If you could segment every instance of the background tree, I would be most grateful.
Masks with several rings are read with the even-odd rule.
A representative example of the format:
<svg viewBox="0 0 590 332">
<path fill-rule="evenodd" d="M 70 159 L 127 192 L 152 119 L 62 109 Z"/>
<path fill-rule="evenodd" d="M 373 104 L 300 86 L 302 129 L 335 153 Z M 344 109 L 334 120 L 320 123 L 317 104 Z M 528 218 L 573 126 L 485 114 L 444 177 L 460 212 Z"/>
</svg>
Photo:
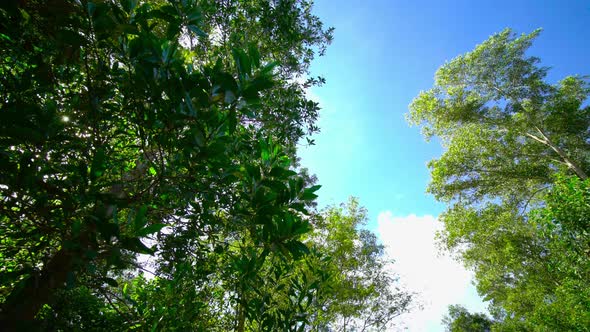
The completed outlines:
<svg viewBox="0 0 590 332">
<path fill-rule="evenodd" d="M 314 330 L 343 331 L 384 331 L 395 325 L 393 319 L 411 309 L 413 294 L 401 290 L 397 281 L 397 276 L 391 272 L 393 261 L 386 257 L 383 245 L 379 244 L 376 235 L 364 228 L 367 221 L 367 211 L 360 206 L 356 198 L 351 198 L 347 203 L 339 206 L 331 206 L 322 211 L 320 220 L 315 225 L 314 231 L 307 244 L 318 252 L 322 254 L 316 262 L 321 270 L 328 274 L 329 278 L 319 288 L 321 293 L 314 299 L 311 324 Z"/>
<path fill-rule="evenodd" d="M 578 214 L 586 209 L 587 192 L 584 188 L 590 167 L 590 108 L 584 103 L 590 91 L 587 80 L 582 77 L 567 77 L 553 86 L 545 81 L 547 68 L 539 66 L 540 59 L 528 56 L 526 52 L 539 31 L 517 37 L 508 29 L 492 36 L 473 51 L 452 60 L 437 71 L 434 88 L 420 94 L 411 104 L 408 117 L 411 123 L 421 125 L 427 138 L 439 136 L 446 151 L 440 158 L 430 162 L 431 180 L 428 190 L 449 207 L 439 218 L 446 224 L 440 238 L 448 249 L 458 252 L 465 265 L 475 270 L 478 290 L 491 304 L 491 310 L 499 320 L 513 323 L 521 329 L 540 330 L 576 330 L 588 325 L 587 285 L 582 285 L 588 278 L 588 256 L 578 254 L 588 248 L 587 215 Z M 576 247 L 576 251 L 567 248 L 565 242 Z"/>
<path fill-rule="evenodd" d="M 475 314 L 469 313 L 467 309 L 459 305 L 450 305 L 448 313 L 443 319 L 443 323 L 447 332 L 491 332 L 492 321 L 484 314 L 478 313 Z"/>
<path fill-rule="evenodd" d="M 119 319 L 121 329 L 125 330 L 135 326 L 144 326 L 167 330 L 183 329 L 221 331 L 240 329 L 245 331 L 276 330 L 346 331 L 381 331 L 395 326 L 394 318 L 411 309 L 412 295 L 400 289 L 394 274 L 390 272 L 392 262 L 385 259 L 382 246 L 377 244 L 375 235 L 360 228 L 366 221 L 366 211 L 353 199 L 346 204 L 325 208 L 316 219 L 313 233 L 307 235 L 304 241 L 311 251 L 292 259 L 284 259 L 279 255 L 269 256 L 263 261 L 243 257 L 237 262 L 229 254 L 220 252 L 215 259 L 222 262 L 230 259 L 232 264 L 239 264 L 238 269 L 247 269 L 249 273 L 240 273 L 234 268 L 220 266 L 207 274 L 209 280 L 201 280 L 198 276 L 190 275 L 198 269 L 183 268 L 174 278 L 159 276 L 149 280 L 141 276 L 128 280 L 119 279 L 121 285 L 107 289 L 114 299 L 114 306 L 105 303 L 88 308 L 92 309 L 98 307 L 102 317 L 108 317 L 112 321 Z M 97 324 L 89 319 L 92 315 L 78 316 L 77 311 L 87 307 L 67 307 L 67 296 L 44 313 L 43 323 L 53 329 L 88 326 L 96 328 Z M 242 317 L 240 302 L 232 300 L 232 294 L 239 293 L 245 304 Z M 91 295 L 80 303 L 100 303 Z M 241 325 L 236 324 L 240 316 L 244 319 Z M 228 277 L 230 272 L 235 278 Z"/>
</svg>

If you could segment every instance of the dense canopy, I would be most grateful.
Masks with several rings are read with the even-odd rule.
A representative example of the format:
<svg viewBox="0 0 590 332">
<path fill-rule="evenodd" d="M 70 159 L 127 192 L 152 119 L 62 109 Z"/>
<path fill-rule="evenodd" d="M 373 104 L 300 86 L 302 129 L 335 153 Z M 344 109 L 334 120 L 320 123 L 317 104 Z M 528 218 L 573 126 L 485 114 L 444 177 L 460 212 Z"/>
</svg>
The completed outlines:
<svg viewBox="0 0 590 332">
<path fill-rule="evenodd" d="M 368 224 L 369 215 L 357 198 L 325 205 L 318 201 L 319 184 L 313 170 L 301 167 L 301 146 L 312 145 L 319 128 L 320 105 L 309 97 L 309 89 L 327 82 L 310 70 L 312 62 L 329 50 L 334 30 L 323 25 L 310 0 L 7 0 L 0 3 L 0 331 L 383 331 L 398 328 L 399 316 L 419 307 L 414 291 L 406 290 L 395 272 L 395 262 Z M 438 241 L 474 273 L 477 291 L 489 305 L 489 313 L 471 313 L 462 305 L 451 305 L 443 322 L 448 331 L 587 331 L 590 324 L 590 149 L 590 82 L 586 76 L 568 76 L 554 83 L 530 47 L 542 31 L 519 35 L 507 28 L 441 66 L 431 89 L 420 92 L 409 106 L 408 122 L 421 127 L 427 140 L 436 137 L 443 145 L 442 155 L 428 163 L 432 176 L 427 191 L 447 207 L 438 218 L 444 225 Z"/>
<path fill-rule="evenodd" d="M 325 329 L 359 323 L 378 330 L 390 325 L 392 318 L 407 310 L 412 295 L 390 287 L 393 278 L 374 235 L 357 229 L 365 218 L 353 200 L 349 217 L 335 208 L 315 210 L 315 177 L 297 165 L 297 145 L 317 130 L 318 104 L 307 99 L 305 89 L 325 80 L 309 76 L 309 62 L 331 42 L 332 34 L 311 11 L 309 1 L 84 1 L 5 1 L 0 10 L 0 65 L 0 299 L 2 306 L 0 325 L 9 330 L 156 330 L 259 331 Z M 339 239 L 324 239 L 322 235 L 343 227 Z"/>
<path fill-rule="evenodd" d="M 448 62 L 437 71 L 434 88 L 419 94 L 410 106 L 409 121 L 422 126 L 426 137 L 439 136 L 446 151 L 441 157 L 430 162 L 431 180 L 428 190 L 449 207 L 440 217 L 446 226 L 440 238 L 447 248 L 460 254 L 462 261 L 475 272 L 478 291 L 490 304 L 490 310 L 497 320 L 491 330 L 581 331 L 590 326 L 589 294 L 590 266 L 589 251 L 590 193 L 590 109 L 586 102 L 590 91 L 588 78 L 576 76 L 567 77 L 553 85 L 546 81 L 547 68 L 539 66 L 540 60 L 526 53 L 540 30 L 518 36 L 508 29 L 494 35 L 471 51 Z M 451 307 L 450 318 L 457 316 L 449 326 L 462 325 L 457 320 L 464 316 L 456 307 Z"/>
</svg>

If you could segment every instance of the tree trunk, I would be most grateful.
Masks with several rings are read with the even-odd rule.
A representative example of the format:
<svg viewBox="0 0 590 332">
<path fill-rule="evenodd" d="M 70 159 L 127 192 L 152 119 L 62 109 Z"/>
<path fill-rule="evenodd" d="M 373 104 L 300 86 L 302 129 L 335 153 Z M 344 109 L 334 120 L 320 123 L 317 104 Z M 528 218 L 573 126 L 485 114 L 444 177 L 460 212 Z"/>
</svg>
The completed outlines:
<svg viewBox="0 0 590 332">
<path fill-rule="evenodd" d="M 35 317 L 44 304 L 48 303 L 50 299 L 56 290 L 64 286 L 68 278 L 68 274 L 72 271 L 74 260 L 74 254 L 66 249 L 62 248 L 55 254 L 38 275 L 33 275 L 24 280 L 18 285 L 19 289 L 13 290 L 4 303 L 0 315 L 0 325 L 3 331 L 22 331 L 23 328 L 30 327 L 33 323 Z"/>
<path fill-rule="evenodd" d="M 527 136 L 536 140 L 541 143 L 545 144 L 558 154 L 563 161 L 582 181 L 588 179 L 588 175 L 573 161 L 571 160 L 563 150 L 552 142 L 546 134 L 541 128 L 535 126 L 535 128 L 539 133 L 543 137 L 541 138 L 537 137 L 531 134 L 527 134 Z"/>
<path fill-rule="evenodd" d="M 245 309 L 243 304 L 241 300 L 240 301 L 238 311 L 237 323 L 236 332 L 244 332 L 245 326 Z"/>
</svg>

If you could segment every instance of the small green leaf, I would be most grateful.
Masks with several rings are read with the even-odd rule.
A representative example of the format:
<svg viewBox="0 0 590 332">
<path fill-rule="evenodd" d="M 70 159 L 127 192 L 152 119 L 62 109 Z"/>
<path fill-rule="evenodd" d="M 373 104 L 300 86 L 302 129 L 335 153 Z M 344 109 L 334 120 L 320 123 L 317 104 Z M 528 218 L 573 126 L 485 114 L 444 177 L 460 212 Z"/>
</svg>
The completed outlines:
<svg viewBox="0 0 590 332">
<path fill-rule="evenodd" d="M 114 279 L 106 277 L 106 278 L 103 279 L 105 283 L 112 287 L 118 287 L 118 282 Z"/>
<path fill-rule="evenodd" d="M 308 201 L 314 200 L 314 199 L 318 197 L 319 196 L 313 193 L 313 192 L 308 189 L 307 189 L 305 190 L 304 190 L 301 196 L 300 195 L 301 200 Z"/>
<path fill-rule="evenodd" d="M 249 55 L 252 60 L 252 63 L 255 68 L 261 67 L 260 66 L 260 56 L 261 58 L 258 48 L 255 44 L 251 43 L 249 44 L 248 51 Z"/>
<path fill-rule="evenodd" d="M 198 37 L 202 37 L 204 38 L 208 37 L 207 33 L 206 33 L 196 26 L 196 25 L 191 24 L 187 26 L 189 30 L 190 30 L 195 33 Z"/>
<path fill-rule="evenodd" d="M 88 2 L 87 5 L 88 14 L 92 17 L 93 16 L 96 9 L 96 4 L 95 4 L 92 2 Z"/>
<path fill-rule="evenodd" d="M 240 76 L 240 80 L 244 79 L 246 75 L 250 75 L 251 73 L 251 64 L 250 60 L 247 55 L 244 51 L 240 49 L 234 48 L 232 51 Z"/>
<path fill-rule="evenodd" d="M 269 161 L 270 157 L 270 155 L 269 150 L 265 147 L 263 147 L 261 153 L 261 157 L 263 161 Z"/>
<path fill-rule="evenodd" d="M 305 190 L 308 191 L 312 193 L 316 192 L 317 191 L 321 188 L 321 185 L 315 185 L 311 187 Z"/>
<path fill-rule="evenodd" d="M 142 237 L 151 234 L 159 232 L 162 228 L 166 227 L 168 225 L 159 223 L 158 224 L 154 224 L 144 228 L 140 229 L 137 233 L 137 235 Z"/>
<path fill-rule="evenodd" d="M 141 229 L 146 225 L 147 221 L 146 215 L 147 213 L 147 206 L 145 205 L 138 210 L 134 219 L 134 226 L 136 230 L 140 230 Z"/>
<path fill-rule="evenodd" d="M 95 153 L 91 168 L 91 177 L 92 179 L 96 179 L 102 176 L 106 167 L 106 154 L 104 149 L 102 148 L 98 148 Z"/>
</svg>

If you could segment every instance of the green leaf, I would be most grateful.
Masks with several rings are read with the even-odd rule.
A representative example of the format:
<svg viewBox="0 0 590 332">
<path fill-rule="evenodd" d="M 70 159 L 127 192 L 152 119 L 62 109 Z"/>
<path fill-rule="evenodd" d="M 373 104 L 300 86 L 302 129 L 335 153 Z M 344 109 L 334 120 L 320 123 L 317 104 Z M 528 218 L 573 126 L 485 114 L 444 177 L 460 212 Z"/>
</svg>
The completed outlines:
<svg viewBox="0 0 590 332">
<path fill-rule="evenodd" d="M 314 188 L 308 188 L 310 189 L 305 189 L 300 197 L 300 199 L 306 201 L 310 201 L 315 199 L 319 196 L 313 193 L 316 190 L 309 190 Z"/>
<path fill-rule="evenodd" d="M 191 24 L 187 26 L 188 29 L 193 32 L 199 37 L 206 38 L 208 37 L 208 34 L 203 31 L 198 27 L 195 25 Z"/>
<path fill-rule="evenodd" d="M 143 237 L 148 235 L 151 234 L 159 232 L 162 228 L 166 227 L 168 225 L 159 223 L 157 224 L 153 224 L 144 228 L 140 229 L 137 233 L 138 236 Z"/>
<path fill-rule="evenodd" d="M 87 10 L 90 17 L 93 17 L 96 9 L 96 4 L 92 2 L 88 2 L 87 5 Z"/>
<path fill-rule="evenodd" d="M 107 277 L 102 280 L 107 284 L 112 287 L 118 287 L 118 282 L 114 279 Z"/>
<path fill-rule="evenodd" d="M 1 33 L 0 34 L 0 40 L 9 41 L 11 41 L 11 39 L 8 35 Z"/>
<path fill-rule="evenodd" d="M 312 193 L 313 193 L 319 190 L 322 186 L 320 185 L 315 185 L 307 189 L 305 190 Z"/>
<path fill-rule="evenodd" d="M 260 70 L 261 75 L 266 76 L 273 76 L 273 72 L 276 67 L 278 66 L 278 62 L 271 62 L 267 64 Z"/>
<path fill-rule="evenodd" d="M 240 49 L 234 48 L 232 51 L 237 68 L 240 75 L 240 81 L 244 80 L 246 76 L 251 74 L 251 69 L 252 69 L 250 60 L 247 55 L 244 51 Z"/>
<path fill-rule="evenodd" d="M 270 155 L 269 150 L 266 146 L 262 148 L 261 153 L 261 159 L 266 162 L 270 160 Z"/>
<path fill-rule="evenodd" d="M 141 229 L 146 225 L 147 221 L 146 215 L 147 213 L 147 209 L 148 209 L 147 205 L 144 205 L 137 210 L 134 220 L 134 227 L 137 231 Z"/>
<path fill-rule="evenodd" d="M 123 248 L 129 250 L 133 252 L 144 254 L 153 255 L 154 253 L 153 249 L 148 247 L 138 238 L 131 238 L 127 237 L 121 239 L 121 243 Z"/>
<path fill-rule="evenodd" d="M 106 168 L 106 154 L 104 148 L 98 148 L 95 153 L 92 163 L 91 168 L 91 173 L 90 175 L 91 179 L 96 179 L 100 178 L 103 174 Z"/>
<path fill-rule="evenodd" d="M 258 48 L 254 43 L 250 43 L 248 49 L 249 56 L 252 60 L 252 64 L 255 68 L 259 68 L 260 66 L 260 58 L 261 56 L 259 52 Z"/>
</svg>

